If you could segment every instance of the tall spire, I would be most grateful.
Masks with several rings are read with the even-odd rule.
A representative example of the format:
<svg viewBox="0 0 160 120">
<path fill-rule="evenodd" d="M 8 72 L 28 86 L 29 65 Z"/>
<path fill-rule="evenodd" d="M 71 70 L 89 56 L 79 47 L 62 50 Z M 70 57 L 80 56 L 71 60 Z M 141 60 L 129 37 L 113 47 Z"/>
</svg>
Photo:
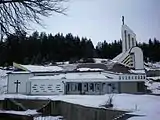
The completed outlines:
<svg viewBox="0 0 160 120">
<path fill-rule="evenodd" d="M 124 25 L 124 16 L 122 16 L 122 25 Z"/>
</svg>

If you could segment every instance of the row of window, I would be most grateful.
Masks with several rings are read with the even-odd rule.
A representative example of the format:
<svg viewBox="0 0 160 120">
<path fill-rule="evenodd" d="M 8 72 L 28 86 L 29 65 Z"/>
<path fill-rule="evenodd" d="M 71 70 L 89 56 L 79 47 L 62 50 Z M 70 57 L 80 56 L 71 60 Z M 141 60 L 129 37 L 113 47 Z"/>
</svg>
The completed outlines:
<svg viewBox="0 0 160 120">
<path fill-rule="evenodd" d="M 85 91 L 99 91 L 100 89 L 101 84 L 99 83 L 68 83 L 67 86 L 67 91 L 82 91 L 82 89 Z M 103 82 L 102 85 L 103 87 Z"/>
<path fill-rule="evenodd" d="M 119 76 L 119 80 L 132 80 L 141 79 L 145 79 L 147 77 L 143 75 L 139 75 L 137 76 Z"/>
</svg>

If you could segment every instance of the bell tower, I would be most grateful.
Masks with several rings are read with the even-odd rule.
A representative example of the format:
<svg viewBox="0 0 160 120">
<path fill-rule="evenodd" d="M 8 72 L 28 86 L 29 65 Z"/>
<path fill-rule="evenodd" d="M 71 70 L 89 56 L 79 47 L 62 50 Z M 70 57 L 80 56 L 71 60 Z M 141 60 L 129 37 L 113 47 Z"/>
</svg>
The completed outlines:
<svg viewBox="0 0 160 120">
<path fill-rule="evenodd" d="M 122 24 L 121 29 L 122 43 L 122 52 L 125 52 L 131 48 L 135 46 L 136 46 L 136 35 L 124 22 L 124 16 L 122 16 Z"/>
</svg>

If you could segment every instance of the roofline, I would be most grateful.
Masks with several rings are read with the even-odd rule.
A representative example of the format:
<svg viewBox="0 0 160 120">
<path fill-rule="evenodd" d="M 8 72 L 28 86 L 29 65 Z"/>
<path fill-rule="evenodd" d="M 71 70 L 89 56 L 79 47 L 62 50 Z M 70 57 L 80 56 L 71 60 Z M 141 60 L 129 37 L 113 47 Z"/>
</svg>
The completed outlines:
<svg viewBox="0 0 160 120">
<path fill-rule="evenodd" d="M 20 71 L 7 72 L 7 74 L 27 74 L 34 73 L 32 74 L 39 73 L 81 73 L 94 72 L 105 72 L 102 70 L 98 70 L 94 71 L 90 70 L 86 71 L 80 71 L 75 70 L 71 71 L 48 71 L 44 72 L 46 71 L 35 72 L 21 71 Z"/>
</svg>

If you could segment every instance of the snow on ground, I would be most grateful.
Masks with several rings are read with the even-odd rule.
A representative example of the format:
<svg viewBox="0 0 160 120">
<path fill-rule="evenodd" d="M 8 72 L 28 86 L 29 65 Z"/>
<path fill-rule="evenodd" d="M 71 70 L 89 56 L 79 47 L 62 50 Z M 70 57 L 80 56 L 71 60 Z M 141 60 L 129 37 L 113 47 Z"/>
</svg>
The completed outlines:
<svg viewBox="0 0 160 120">
<path fill-rule="evenodd" d="M 16 111 L 8 110 L 10 111 L 0 110 L 0 113 L 6 113 L 10 114 L 23 115 L 34 115 L 41 114 L 39 113 L 35 110 L 31 110 L 21 111 Z"/>
<path fill-rule="evenodd" d="M 62 120 L 64 118 L 61 116 L 47 116 L 43 117 L 34 117 L 34 120 Z"/>
<path fill-rule="evenodd" d="M 114 94 L 113 99 L 113 105 L 114 105 L 113 109 L 125 110 L 132 111 L 131 114 L 133 114 L 144 115 L 144 116 L 139 117 L 135 117 L 128 119 L 131 120 L 151 120 L 151 119 L 155 120 L 159 120 L 160 108 L 160 96 L 148 95 L 141 95 L 123 94 Z M 103 95 L 68 95 L 50 96 L 35 96 L 17 95 L 9 95 L 5 94 L 7 95 L 1 95 L 0 99 L 5 98 L 16 98 L 33 99 L 49 99 L 55 101 L 55 100 L 59 100 L 71 103 L 83 105 L 83 106 L 94 107 L 98 108 L 105 104 L 108 99 L 110 95 L 109 94 Z"/>
<path fill-rule="evenodd" d="M 146 85 L 148 90 L 151 90 L 153 94 L 159 94 L 160 96 L 160 82 L 153 82 L 151 79 L 150 81 L 146 81 L 145 85 Z"/>
</svg>

